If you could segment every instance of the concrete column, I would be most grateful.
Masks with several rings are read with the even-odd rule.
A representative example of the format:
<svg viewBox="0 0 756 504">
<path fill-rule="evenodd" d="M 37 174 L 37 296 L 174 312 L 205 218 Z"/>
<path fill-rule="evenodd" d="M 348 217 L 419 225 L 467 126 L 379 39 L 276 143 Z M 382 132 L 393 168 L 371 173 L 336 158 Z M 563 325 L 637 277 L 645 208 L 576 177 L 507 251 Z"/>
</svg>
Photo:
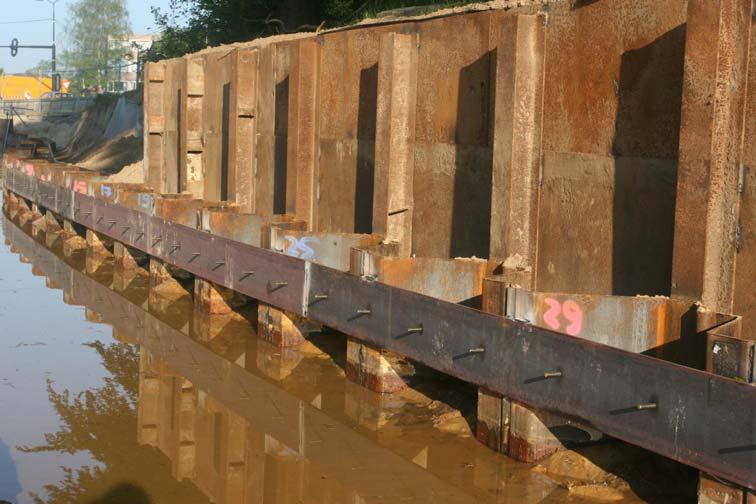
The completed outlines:
<svg viewBox="0 0 756 504">
<path fill-rule="evenodd" d="M 393 241 L 399 243 L 399 256 L 409 257 L 412 249 L 413 184 L 417 81 L 417 61 L 418 43 L 417 34 L 406 35 L 395 33 L 386 33 L 381 39 L 378 68 L 373 217 L 373 233 L 385 235 L 387 241 Z"/>
<path fill-rule="evenodd" d="M 20 226 L 23 227 L 37 219 L 41 217 L 41 215 L 38 210 L 35 210 L 37 205 L 28 205 L 24 203 L 21 207 L 21 210 L 18 216 L 18 221 Z"/>
<path fill-rule="evenodd" d="M 122 270 L 131 270 L 139 268 L 147 262 L 148 258 L 144 253 L 136 249 L 134 249 L 120 242 L 114 242 L 114 253 L 115 263 L 118 268 Z"/>
<path fill-rule="evenodd" d="M 155 297 L 166 300 L 175 300 L 181 298 L 190 294 L 174 276 L 173 268 L 158 258 L 150 257 L 149 267 L 150 273 L 150 302 L 156 301 Z"/>
<path fill-rule="evenodd" d="M 44 233 L 47 231 L 48 223 L 46 216 L 46 214 L 40 214 L 39 217 L 34 218 L 31 223 L 32 235 L 37 237 L 40 233 Z"/>
<path fill-rule="evenodd" d="M 368 345 L 349 337 L 347 341 L 347 348 L 345 372 L 348 379 L 378 393 L 391 393 L 399 391 L 407 387 L 405 379 L 406 374 L 401 371 L 411 370 L 411 365 L 404 366 L 399 356 L 390 352 Z"/>
<path fill-rule="evenodd" d="M 74 223 L 68 220 L 64 220 L 63 225 L 63 250 L 64 256 L 69 257 L 77 251 L 86 249 L 87 245 L 85 237 L 81 236 L 80 231 Z"/>
<path fill-rule="evenodd" d="M 86 273 L 90 274 L 94 274 L 104 266 L 110 262 L 111 256 L 107 254 L 103 253 L 90 253 L 88 248 L 85 254 L 85 269 Z"/>
<path fill-rule="evenodd" d="M 476 430 L 476 437 L 479 442 L 492 449 L 498 452 L 504 453 L 508 453 L 510 418 L 511 402 L 500 395 L 482 388 L 478 388 L 478 396 Z"/>
<path fill-rule="evenodd" d="M 231 313 L 236 309 L 241 307 L 248 303 L 249 298 L 239 293 L 201 278 L 195 277 L 194 282 L 194 291 L 195 309 L 205 314 L 212 315 L 226 315 Z"/>
<path fill-rule="evenodd" d="M 265 304 L 259 303 L 258 308 L 258 337 L 279 347 L 288 347 L 300 345 L 304 342 L 309 331 L 312 330 L 312 324 L 305 319 L 295 314 L 287 312 Z"/>
<path fill-rule="evenodd" d="M 9 205 L 17 205 L 18 203 L 18 199 L 15 194 L 11 192 L 6 189 L 4 189 L 4 195 L 3 202 L 4 200 L 4 205 L 8 206 Z"/>
<path fill-rule="evenodd" d="M 302 39 L 291 48 L 289 87 L 286 211 L 308 222 L 308 230 L 317 231 L 315 197 L 317 174 L 318 144 L 318 91 L 320 60 L 320 43 L 316 40 Z"/>
<path fill-rule="evenodd" d="M 345 390 L 344 401 L 344 413 L 353 421 L 362 427 L 374 432 L 377 432 L 387 424 L 395 413 L 400 410 L 406 401 L 402 398 L 400 394 L 376 394 L 354 387 L 347 387 Z"/>
<path fill-rule="evenodd" d="M 255 183 L 255 163 L 257 100 L 257 73 L 258 53 L 257 49 L 246 49 L 238 48 L 231 53 L 231 69 L 229 129 L 229 185 L 235 193 L 232 197 L 240 206 L 243 212 L 253 212 L 256 188 Z"/>
<path fill-rule="evenodd" d="M 254 340 L 250 339 L 248 342 L 246 368 L 251 371 L 259 371 L 267 377 L 277 382 L 280 382 L 289 377 L 305 357 L 300 348 L 283 348 L 258 339 Z M 254 361 L 248 357 L 254 356 Z"/>
<path fill-rule="evenodd" d="M 93 254 L 109 256 L 113 253 L 111 251 L 113 243 L 111 240 L 90 229 L 86 229 L 86 242 L 88 250 Z"/>
<path fill-rule="evenodd" d="M 44 216 L 45 222 L 45 232 L 49 235 L 57 235 L 63 231 L 61 224 L 61 222 L 55 214 L 51 211 L 47 211 Z"/>
</svg>

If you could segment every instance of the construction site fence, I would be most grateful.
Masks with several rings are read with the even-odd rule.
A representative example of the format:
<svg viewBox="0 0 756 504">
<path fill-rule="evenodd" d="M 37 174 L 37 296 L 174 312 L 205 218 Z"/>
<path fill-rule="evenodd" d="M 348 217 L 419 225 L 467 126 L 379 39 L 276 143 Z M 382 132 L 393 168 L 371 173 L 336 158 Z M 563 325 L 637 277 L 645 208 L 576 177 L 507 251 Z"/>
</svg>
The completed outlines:
<svg viewBox="0 0 756 504">
<path fill-rule="evenodd" d="M 43 99 L 21 100 L 0 100 L 0 105 L 4 114 L 15 112 L 22 116 L 27 116 L 37 118 L 54 117 L 65 116 L 80 113 L 89 108 L 94 101 L 96 97 L 72 97 L 70 98 L 57 98 Z"/>
</svg>

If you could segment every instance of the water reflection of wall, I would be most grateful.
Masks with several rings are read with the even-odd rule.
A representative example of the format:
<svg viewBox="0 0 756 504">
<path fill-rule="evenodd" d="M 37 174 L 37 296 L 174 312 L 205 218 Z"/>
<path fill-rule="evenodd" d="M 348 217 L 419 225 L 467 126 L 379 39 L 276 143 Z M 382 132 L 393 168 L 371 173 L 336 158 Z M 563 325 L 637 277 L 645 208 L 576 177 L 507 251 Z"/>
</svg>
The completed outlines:
<svg viewBox="0 0 756 504">
<path fill-rule="evenodd" d="M 173 478 L 191 483 L 214 502 L 288 503 L 293 502 L 397 502 L 411 499 L 449 503 L 537 501 L 552 492 L 557 485 L 545 483 L 525 468 L 520 468 L 517 484 L 503 488 L 498 457 L 471 440 L 445 436 L 431 426 L 408 435 L 401 423 L 390 417 L 402 408 L 402 398 L 374 394 L 346 381 L 336 364 L 327 371 L 330 351 L 323 345 L 308 352 L 280 350 L 234 330 L 208 331 L 209 338 L 191 338 L 183 328 L 186 320 L 173 320 L 174 304 L 164 313 L 143 304 L 145 292 L 134 281 L 118 293 L 107 286 L 117 277 L 105 263 L 93 269 L 82 265 L 92 276 L 73 268 L 19 231 L 19 242 L 24 241 L 24 251 L 53 284 L 63 288 L 66 302 L 86 307 L 89 318 L 112 325 L 116 339 L 140 345 L 136 435 L 140 445 L 152 447 L 169 460 Z M 413 426 L 418 424 L 418 408 L 410 406 Z M 332 340 L 333 347 L 342 346 L 344 341 Z"/>
<path fill-rule="evenodd" d="M 324 485 L 316 471 L 309 471 L 300 446 L 288 446 L 270 435 L 255 429 L 253 425 L 205 392 L 197 389 L 143 347 L 141 351 L 138 411 L 138 438 L 141 443 L 154 446 L 170 459 L 174 476 L 179 479 L 189 479 L 213 501 L 225 503 L 239 502 L 302 503 L 308 482 L 315 478 L 319 481 L 307 491 L 308 502 L 331 502 L 349 497 L 335 480 Z"/>
</svg>

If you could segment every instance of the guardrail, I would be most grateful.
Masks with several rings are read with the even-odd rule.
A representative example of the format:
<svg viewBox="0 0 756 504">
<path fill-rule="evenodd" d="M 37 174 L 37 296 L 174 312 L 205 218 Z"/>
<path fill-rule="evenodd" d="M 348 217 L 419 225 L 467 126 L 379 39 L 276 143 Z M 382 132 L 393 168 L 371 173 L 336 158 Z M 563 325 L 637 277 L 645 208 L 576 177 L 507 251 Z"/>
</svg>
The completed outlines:
<svg viewBox="0 0 756 504">
<path fill-rule="evenodd" d="M 3 113 L 8 113 L 14 110 L 19 114 L 23 116 L 46 117 L 66 116 L 82 112 L 88 108 L 94 101 L 96 97 L 72 97 L 70 98 L 57 98 L 43 99 L 21 100 L 0 100 L 0 105 Z"/>
</svg>

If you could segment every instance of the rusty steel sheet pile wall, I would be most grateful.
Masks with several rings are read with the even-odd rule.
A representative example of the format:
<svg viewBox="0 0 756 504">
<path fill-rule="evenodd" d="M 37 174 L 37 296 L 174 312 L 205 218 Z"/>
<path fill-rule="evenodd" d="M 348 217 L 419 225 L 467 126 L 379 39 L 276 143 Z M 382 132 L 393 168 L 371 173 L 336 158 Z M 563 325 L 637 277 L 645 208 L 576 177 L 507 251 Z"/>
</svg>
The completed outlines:
<svg viewBox="0 0 756 504">
<path fill-rule="evenodd" d="M 176 181 L 204 177 L 201 190 L 185 183 L 180 189 L 211 199 L 237 201 L 245 211 L 263 215 L 288 213 L 307 222 L 310 232 L 371 233 L 401 239 L 399 255 L 438 258 L 491 257 L 534 270 L 531 287 L 537 290 L 605 294 L 669 294 L 686 13 L 686 0 L 667 2 L 602 0 L 483 12 L 363 26 L 295 38 L 209 49 L 195 55 L 148 65 L 148 75 L 164 73 L 161 111 L 149 104 L 151 93 L 148 85 L 146 123 L 164 122 L 164 141 L 153 149 L 168 183 L 158 188 L 173 193 Z M 195 61 L 197 70 L 189 82 L 202 81 L 202 90 L 191 95 L 202 102 L 201 130 L 190 131 L 188 112 L 175 103 L 185 80 L 187 61 Z M 200 138 L 191 154 L 183 145 L 189 137 Z M 177 143 L 173 135 L 176 110 L 181 110 Z M 191 163 L 194 175 L 184 173 Z"/>
<path fill-rule="evenodd" d="M 584 419 L 604 431 L 752 487 L 752 457 L 714 451 L 710 437 L 669 441 L 668 423 L 644 424 L 644 416 L 607 414 L 606 405 L 571 396 L 565 405 L 552 382 L 527 387 L 520 382 L 559 355 L 566 366 L 594 356 L 601 373 L 621 372 L 642 384 L 675 383 L 680 389 L 655 392 L 644 400 L 677 401 L 711 422 L 743 414 L 737 431 L 721 435 L 753 435 L 753 388 L 731 389 L 735 412 L 701 398 L 703 383 L 734 383 L 647 357 L 651 355 L 753 384 L 756 313 L 753 179 L 754 79 L 750 0 L 572 1 L 363 25 L 319 33 L 284 36 L 216 48 L 145 66 L 145 188 L 105 186 L 92 175 L 6 157 L 11 190 L 27 200 L 207 280 L 330 327 L 532 405 Z M 517 316 L 506 310 L 507 291 L 517 288 L 530 294 L 527 315 Z M 570 395 L 584 393 L 596 370 L 582 370 Z M 417 336 L 418 328 L 434 335 L 435 354 Z M 575 331 L 573 303 L 588 323 Z M 454 303 L 483 308 L 486 315 Z M 544 328 L 568 334 L 562 340 Z M 508 324 L 500 316 L 528 322 Z M 718 320 L 715 313 L 737 315 Z"/>
</svg>

